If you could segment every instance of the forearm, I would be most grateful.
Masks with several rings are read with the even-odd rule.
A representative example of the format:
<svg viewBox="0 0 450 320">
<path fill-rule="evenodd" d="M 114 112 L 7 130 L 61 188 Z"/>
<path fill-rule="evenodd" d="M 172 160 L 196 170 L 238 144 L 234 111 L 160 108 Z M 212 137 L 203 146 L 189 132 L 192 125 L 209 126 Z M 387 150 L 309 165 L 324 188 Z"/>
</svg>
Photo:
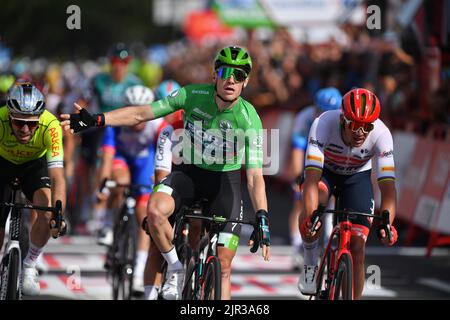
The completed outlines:
<svg viewBox="0 0 450 320">
<path fill-rule="evenodd" d="M 248 179 L 248 183 L 247 185 L 251 201 L 255 212 L 261 209 L 268 211 L 266 192 L 265 189 L 265 183 L 262 174 L 257 176 L 253 176 Z"/>
<path fill-rule="evenodd" d="M 396 183 L 388 181 L 390 182 L 382 182 L 379 184 L 381 195 L 381 202 L 380 209 L 382 213 L 384 210 L 388 210 L 390 214 L 390 223 L 392 224 L 394 220 L 396 213 L 396 191 L 395 184 Z"/>
<path fill-rule="evenodd" d="M 319 196 L 318 192 L 317 183 L 316 181 L 306 181 L 304 185 L 303 195 L 305 210 L 306 215 L 309 216 L 318 208 L 319 200 Z"/>
<path fill-rule="evenodd" d="M 52 206 L 55 206 L 57 200 L 60 200 L 62 203 L 62 212 L 66 211 L 65 210 L 66 204 L 66 181 L 65 183 L 63 168 L 52 168 L 54 169 L 50 169 L 50 171 L 59 171 L 57 172 L 49 173 L 51 182 L 51 196 L 52 194 L 51 202 Z"/>
<path fill-rule="evenodd" d="M 99 185 L 103 180 L 111 177 L 112 167 L 114 155 L 113 154 L 105 153 L 102 158 L 102 162 L 97 178 L 97 185 Z"/>
<path fill-rule="evenodd" d="M 105 125 L 110 126 L 133 126 L 143 122 L 151 120 L 155 118 L 155 116 L 150 106 L 131 106 L 127 107 L 121 108 L 105 113 Z"/>
</svg>

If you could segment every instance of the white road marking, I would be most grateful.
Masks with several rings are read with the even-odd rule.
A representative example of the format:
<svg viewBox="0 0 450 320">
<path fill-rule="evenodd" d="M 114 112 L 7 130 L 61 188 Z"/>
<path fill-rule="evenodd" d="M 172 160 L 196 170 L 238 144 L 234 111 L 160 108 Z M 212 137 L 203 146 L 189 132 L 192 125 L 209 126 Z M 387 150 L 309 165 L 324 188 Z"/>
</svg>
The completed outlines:
<svg viewBox="0 0 450 320">
<path fill-rule="evenodd" d="M 445 282 L 434 278 L 421 278 L 417 280 L 418 283 L 432 288 L 435 289 L 449 293 L 450 293 L 450 283 Z"/>
</svg>

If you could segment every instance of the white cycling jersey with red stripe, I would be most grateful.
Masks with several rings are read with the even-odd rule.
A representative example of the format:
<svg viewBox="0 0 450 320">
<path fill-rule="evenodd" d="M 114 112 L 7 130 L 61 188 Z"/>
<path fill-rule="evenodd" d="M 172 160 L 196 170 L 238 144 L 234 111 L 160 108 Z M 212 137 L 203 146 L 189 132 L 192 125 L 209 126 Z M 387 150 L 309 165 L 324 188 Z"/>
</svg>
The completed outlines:
<svg viewBox="0 0 450 320">
<path fill-rule="evenodd" d="M 335 173 L 345 175 L 350 175 L 372 169 L 371 159 L 375 158 L 378 163 L 378 169 L 377 176 L 378 180 L 391 179 L 395 179 L 395 171 L 393 147 L 393 140 L 390 131 L 382 121 L 378 119 L 374 123 L 374 128 L 368 135 L 362 146 L 352 148 L 344 143 L 341 135 L 340 120 L 341 110 L 334 110 L 325 112 L 315 119 L 310 130 L 307 149 L 305 159 L 305 169 L 321 169 L 325 168 Z"/>
</svg>

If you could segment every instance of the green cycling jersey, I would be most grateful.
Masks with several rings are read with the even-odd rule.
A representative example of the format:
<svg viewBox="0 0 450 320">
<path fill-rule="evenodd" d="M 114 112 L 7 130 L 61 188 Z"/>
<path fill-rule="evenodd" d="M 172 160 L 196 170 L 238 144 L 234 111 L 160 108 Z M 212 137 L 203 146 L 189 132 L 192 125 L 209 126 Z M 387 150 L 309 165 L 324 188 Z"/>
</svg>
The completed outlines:
<svg viewBox="0 0 450 320">
<path fill-rule="evenodd" d="M 213 171 L 226 171 L 239 170 L 244 159 L 246 168 L 262 168 L 263 160 L 263 133 L 261 121 L 254 107 L 247 101 L 239 97 L 232 107 L 220 111 L 215 101 L 215 91 L 214 84 L 197 84 L 185 86 L 164 99 L 152 103 L 151 107 L 156 119 L 181 109 L 184 111 L 183 121 L 184 127 L 181 144 L 184 163 L 191 163 L 203 169 Z"/>
</svg>

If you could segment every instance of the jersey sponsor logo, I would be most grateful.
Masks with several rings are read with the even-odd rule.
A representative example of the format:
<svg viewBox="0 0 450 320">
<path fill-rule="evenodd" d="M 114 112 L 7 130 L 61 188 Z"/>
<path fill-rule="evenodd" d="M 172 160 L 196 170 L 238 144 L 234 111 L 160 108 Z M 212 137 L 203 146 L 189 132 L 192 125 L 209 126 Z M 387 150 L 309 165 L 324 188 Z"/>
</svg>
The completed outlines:
<svg viewBox="0 0 450 320">
<path fill-rule="evenodd" d="M 56 128 L 50 128 L 51 141 L 51 145 L 52 157 L 56 157 L 59 156 L 60 152 L 60 141 L 59 134 Z"/>
<path fill-rule="evenodd" d="M 219 123 L 219 127 L 221 131 L 225 131 L 233 129 L 233 128 L 230 122 L 226 120 L 221 120 Z"/>
<path fill-rule="evenodd" d="M 169 130 L 163 130 L 161 134 L 161 138 L 159 139 L 159 143 L 157 146 L 157 152 L 156 156 L 159 161 L 163 160 L 164 156 L 164 147 L 167 141 L 167 139 L 170 139 L 170 134 Z"/>
<path fill-rule="evenodd" d="M 192 94 L 208 95 L 210 94 L 210 92 L 206 90 L 192 90 Z"/>
<path fill-rule="evenodd" d="M 180 90 L 177 90 L 173 91 L 170 95 L 169 93 L 169 97 L 173 98 L 177 96 L 178 95 Z"/>
<path fill-rule="evenodd" d="M 214 117 L 213 116 L 203 111 L 197 107 L 193 109 L 193 112 L 197 113 L 201 115 L 210 120 Z"/>
<path fill-rule="evenodd" d="M 388 158 L 393 157 L 393 150 L 388 150 L 390 151 L 384 151 L 380 153 L 379 157 L 382 158 Z"/>
<path fill-rule="evenodd" d="M 312 138 L 309 139 L 309 144 L 316 146 L 318 146 L 322 148 L 323 147 L 323 143 L 321 143 L 317 140 Z"/>
<path fill-rule="evenodd" d="M 194 143 L 196 142 L 202 144 L 203 148 L 211 148 L 212 145 L 218 148 L 227 152 L 234 150 L 234 142 L 225 140 L 223 136 L 219 136 L 218 130 L 203 130 L 203 128 L 196 126 L 192 122 L 188 121 L 186 124 L 187 131 L 192 139 L 194 139 Z"/>
<path fill-rule="evenodd" d="M 7 152 L 12 156 L 17 157 L 30 158 L 34 156 L 35 152 L 23 150 L 11 149 L 6 149 Z"/>
<path fill-rule="evenodd" d="M 347 165 L 345 166 L 338 164 L 334 163 L 327 159 L 325 159 L 325 166 L 332 171 L 339 173 L 349 174 L 357 171 L 362 167 L 363 167 L 364 164 L 360 165 L 355 165 L 351 166 Z"/>
</svg>

